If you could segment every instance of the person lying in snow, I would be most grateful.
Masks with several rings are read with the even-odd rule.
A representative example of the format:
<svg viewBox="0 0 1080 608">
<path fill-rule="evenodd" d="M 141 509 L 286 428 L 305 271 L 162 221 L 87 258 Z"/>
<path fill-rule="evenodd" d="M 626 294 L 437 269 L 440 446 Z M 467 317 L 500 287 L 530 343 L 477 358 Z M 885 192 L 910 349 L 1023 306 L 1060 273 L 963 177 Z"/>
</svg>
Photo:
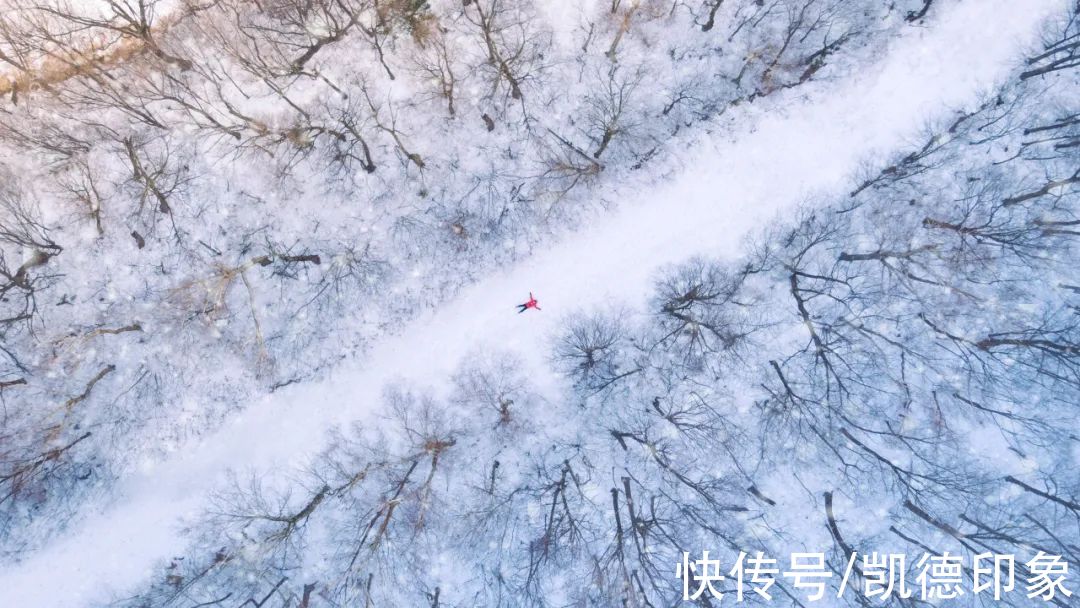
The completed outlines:
<svg viewBox="0 0 1080 608">
<path fill-rule="evenodd" d="M 533 308 L 537 310 L 541 310 L 538 304 L 538 302 L 533 295 L 531 291 L 529 294 L 529 300 L 525 303 L 517 305 L 518 309 L 518 313 L 521 313 L 528 309 Z"/>
</svg>

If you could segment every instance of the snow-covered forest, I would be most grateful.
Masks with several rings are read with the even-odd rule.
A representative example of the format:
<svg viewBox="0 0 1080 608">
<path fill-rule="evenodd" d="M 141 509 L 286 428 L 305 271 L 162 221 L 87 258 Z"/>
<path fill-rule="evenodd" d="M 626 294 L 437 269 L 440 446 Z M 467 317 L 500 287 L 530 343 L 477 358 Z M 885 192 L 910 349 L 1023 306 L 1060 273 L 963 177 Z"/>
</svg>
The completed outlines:
<svg viewBox="0 0 1080 608">
<path fill-rule="evenodd" d="M 951 601 L 919 597 L 919 555 L 961 555 L 959 606 L 1072 606 L 1080 595 L 1080 252 L 1080 4 L 1068 0 L 0 0 L 0 564 L 0 606 L 224 607 L 707 606 L 723 605 L 920 606 Z M 747 555 L 777 558 L 775 579 L 759 594 L 728 576 L 692 600 L 675 569 L 707 551 L 728 570 Z M 900 567 L 916 594 L 869 597 L 871 552 L 909 555 Z M 1016 554 L 1015 591 L 977 594 L 975 555 Z M 827 590 L 819 599 L 784 574 L 796 552 L 820 553 Z M 1056 556 L 1062 585 L 1052 594 L 1029 593 L 1034 555 Z M 541 310 L 515 310 L 533 291 Z"/>
</svg>

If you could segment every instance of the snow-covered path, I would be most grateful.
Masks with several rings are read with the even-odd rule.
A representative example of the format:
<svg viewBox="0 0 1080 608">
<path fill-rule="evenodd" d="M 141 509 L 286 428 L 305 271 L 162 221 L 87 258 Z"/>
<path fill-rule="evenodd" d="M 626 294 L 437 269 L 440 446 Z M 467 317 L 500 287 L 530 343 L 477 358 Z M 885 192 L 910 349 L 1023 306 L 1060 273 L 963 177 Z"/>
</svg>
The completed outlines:
<svg viewBox="0 0 1080 608">
<path fill-rule="evenodd" d="M 90 605 L 144 581 L 155 561 L 182 552 L 185 540 L 177 524 L 202 509 L 207 493 L 222 481 L 228 468 L 265 470 L 298 465 L 324 445 L 327 427 L 363 418 L 377 406 L 385 382 L 404 377 L 427 383 L 444 377 L 472 352 L 487 345 L 518 351 L 524 359 L 540 362 L 547 355 L 546 341 L 565 313 L 622 299 L 630 308 L 641 305 L 657 269 L 696 254 L 736 256 L 742 237 L 815 192 L 841 191 L 860 161 L 913 142 L 929 116 L 948 116 L 952 109 L 970 106 L 1014 65 L 1023 48 L 1036 40 L 1041 21 L 1066 8 L 1064 0 L 966 0 L 939 7 L 942 12 L 927 30 L 910 29 L 879 63 L 843 82 L 812 86 L 809 101 L 801 101 L 802 91 L 788 93 L 783 112 L 763 113 L 760 107 L 742 108 L 735 114 L 754 129 L 705 141 L 681 152 L 677 177 L 622 204 L 619 210 L 526 261 L 465 288 L 458 297 L 379 344 L 360 362 L 345 364 L 325 381 L 287 388 L 254 403 L 215 433 L 164 463 L 147 463 L 139 474 L 121 482 L 108 506 L 81 519 L 78 527 L 22 562 L 0 572 L 0 606 L 45 608 Z M 532 289 L 544 311 L 517 315 L 512 307 Z"/>
</svg>

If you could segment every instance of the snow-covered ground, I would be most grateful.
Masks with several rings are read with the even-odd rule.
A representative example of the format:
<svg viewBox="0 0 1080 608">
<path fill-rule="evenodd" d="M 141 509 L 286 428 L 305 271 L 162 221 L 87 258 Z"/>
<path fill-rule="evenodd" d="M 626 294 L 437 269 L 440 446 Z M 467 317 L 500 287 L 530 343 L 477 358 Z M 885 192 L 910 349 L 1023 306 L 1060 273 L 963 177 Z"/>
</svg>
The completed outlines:
<svg viewBox="0 0 1080 608">
<path fill-rule="evenodd" d="M 19 564 L 0 572 L 0 606 L 87 606 L 143 582 L 155 562 L 180 552 L 186 543 L 182 523 L 205 507 L 207 495 L 224 480 L 228 469 L 268 470 L 301 464 L 323 445 L 328 429 L 370 416 L 386 382 L 402 377 L 432 383 L 449 374 L 464 358 L 487 344 L 517 351 L 525 361 L 533 360 L 536 375 L 547 373 L 548 337 L 566 313 L 619 301 L 631 311 L 639 308 L 657 269 L 697 254 L 736 255 L 743 237 L 814 193 L 841 192 L 859 165 L 913 142 L 928 120 L 949 118 L 955 110 L 973 106 L 1014 64 L 1022 49 L 1036 41 L 1041 22 L 1065 7 L 1061 0 L 1032 0 L 1021 3 L 1004 0 L 966 1 L 948 6 L 930 28 L 907 32 L 880 62 L 843 82 L 821 83 L 727 114 L 709 138 L 680 153 L 676 177 L 649 191 L 625 183 L 626 201 L 610 216 L 598 218 L 590 229 L 553 244 L 527 261 L 478 282 L 367 352 L 362 362 L 344 364 L 326 381 L 285 388 L 251 405 L 210 437 L 163 462 L 145 462 L 140 474 L 121 483 L 107 503 L 94 505 L 72 530 Z M 535 293 L 544 311 L 516 315 L 513 306 L 531 291 Z"/>
</svg>

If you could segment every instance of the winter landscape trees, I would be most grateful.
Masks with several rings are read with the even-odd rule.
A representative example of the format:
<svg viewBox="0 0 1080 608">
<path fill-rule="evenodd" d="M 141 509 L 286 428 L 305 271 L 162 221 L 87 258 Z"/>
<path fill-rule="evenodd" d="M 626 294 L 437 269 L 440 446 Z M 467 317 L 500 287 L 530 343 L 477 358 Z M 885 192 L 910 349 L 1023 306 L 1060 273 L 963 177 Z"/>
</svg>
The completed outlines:
<svg viewBox="0 0 1080 608">
<path fill-rule="evenodd" d="M 1019 69 L 977 108 L 927 128 L 923 142 L 865 170 L 846 195 L 813 199 L 748 242 L 741 259 L 688 259 L 657 276 L 645 316 L 617 308 L 574 311 L 544 350 L 545 377 L 511 352 L 479 352 L 447 378 L 388 385 L 371 421 L 341 429 L 315 457 L 286 471 L 236 471 L 188 526 L 189 546 L 111 606 L 672 606 L 683 597 L 674 564 L 703 548 L 730 565 L 741 555 L 826 551 L 831 597 L 852 552 L 1050 553 L 1079 569 L 1075 410 L 1080 384 L 1077 163 L 1076 50 L 1080 7 L 1071 6 Z M 0 24 L 0 156 L 0 559 L 15 563 L 79 522 L 80 508 L 109 492 L 145 458 L 183 451 L 261 394 L 315 380 L 500 264 L 527 257 L 534 245 L 603 210 L 611 184 L 664 159 L 686 134 L 712 132 L 728 110 L 864 66 L 897 32 L 934 22 L 937 3 L 815 0 L 534 3 L 515 0 L 260 2 L 6 0 Z M 779 575 L 769 597 L 747 593 L 746 603 L 806 605 L 806 590 Z M 1019 592 L 1006 605 L 1044 604 Z M 866 605 L 855 593 L 833 604 Z M 851 585 L 870 580 L 860 565 Z"/>
<path fill-rule="evenodd" d="M 9 409 L 4 436 L 45 433 L 54 440 L 6 452 L 4 506 L 6 551 L 18 553 L 26 541 L 18 533 L 53 496 L 71 501 L 112 479 L 148 446 L 176 445 L 212 427 L 239 397 L 317 375 L 326 365 L 407 317 L 406 310 L 455 290 L 461 277 L 525 252 L 537 227 L 556 228 L 586 210 L 602 169 L 614 176 L 658 154 L 667 135 L 777 86 L 797 66 L 816 65 L 850 41 L 851 61 L 884 42 L 889 30 L 904 24 L 897 8 L 867 1 L 858 7 L 816 1 L 736 5 L 713 15 L 725 28 L 699 32 L 697 5 L 642 3 L 584 6 L 563 27 L 565 40 L 555 45 L 549 16 L 531 3 L 506 0 L 461 3 L 369 2 L 272 3 L 216 2 L 12 2 L 4 14 L 1 54 L 7 67 L 0 131 L 12 180 L 4 179 L 4 397 Z M 78 471 L 82 482 L 62 492 L 28 491 L 14 471 L 40 451 Z M 181 352 L 221 353 L 215 371 L 186 364 Z M 84 394 L 59 423 L 34 404 L 61 405 Z M 665 78 L 651 85 L 676 97 L 647 93 L 640 85 L 645 73 Z M 182 401 L 201 402 L 197 412 L 175 405 Z M 708 69 L 671 69 L 694 61 Z"/>
<path fill-rule="evenodd" d="M 1026 66 L 975 110 L 930 129 L 924 143 L 867 173 L 848 197 L 814 202 L 786 223 L 758 234 L 741 261 L 689 260 L 658 277 L 648 317 L 628 316 L 616 309 L 574 316 L 553 345 L 552 365 L 561 380 L 554 394 L 530 380 L 512 358 L 482 355 L 457 372 L 449 393 L 412 386 L 388 386 L 379 423 L 346 432 L 304 472 L 235 481 L 199 526 L 206 536 L 160 573 L 152 586 L 118 606 L 230 605 L 250 599 L 286 605 L 576 605 L 675 606 L 683 593 L 673 569 L 683 553 L 706 547 L 731 565 L 741 552 L 779 557 L 810 548 L 826 551 L 832 596 L 850 554 L 886 550 L 958 554 L 1009 553 L 1024 562 L 1034 550 L 1057 556 L 1076 569 L 1077 522 L 1074 414 L 1080 356 L 1075 285 L 1077 194 L 1070 186 L 1075 171 L 1073 74 L 1046 72 L 1033 81 Z M 769 598 L 747 592 L 747 604 L 807 605 L 806 591 L 778 574 Z M 1069 605 L 1068 597 L 1030 597 L 1022 592 L 996 602 L 992 595 L 969 596 L 970 605 Z M 1076 35 L 1075 12 L 1046 41 L 1047 50 Z M 871 578 L 864 561 L 849 584 L 860 587 Z M 868 600 L 851 593 L 834 604 L 857 605 Z M 887 605 L 914 605 L 918 601 L 893 595 Z M 914 557 L 905 567 L 910 582 L 919 576 Z M 1040 53 L 1027 66 L 1044 65 Z"/>
</svg>

